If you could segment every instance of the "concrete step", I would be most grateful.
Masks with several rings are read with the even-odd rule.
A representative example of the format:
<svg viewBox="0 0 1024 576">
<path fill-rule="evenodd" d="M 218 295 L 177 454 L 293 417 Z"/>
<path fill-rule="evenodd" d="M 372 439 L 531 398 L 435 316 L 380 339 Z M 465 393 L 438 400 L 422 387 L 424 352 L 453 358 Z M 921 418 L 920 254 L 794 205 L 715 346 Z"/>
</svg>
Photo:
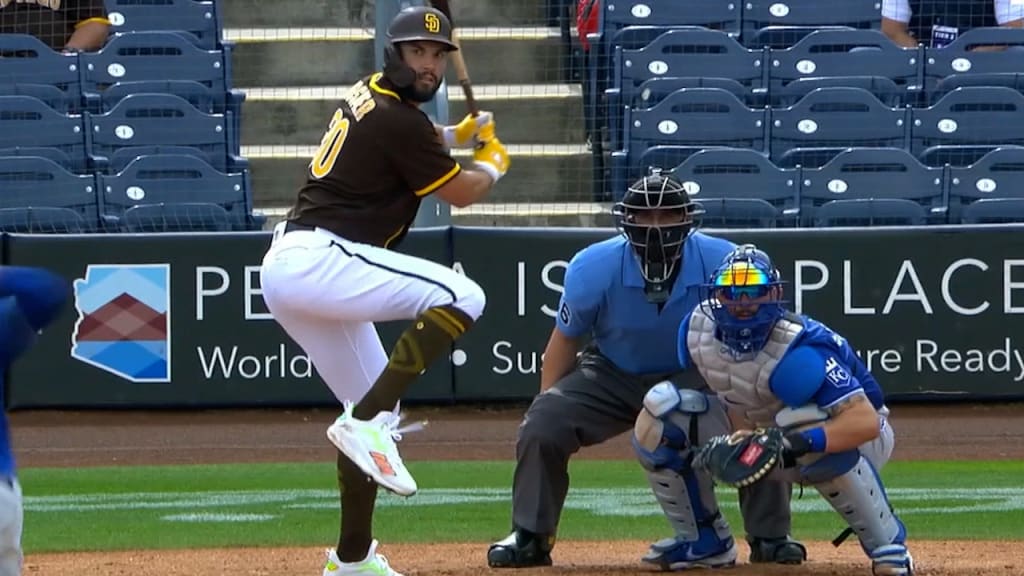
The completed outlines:
<svg viewBox="0 0 1024 576">
<path fill-rule="evenodd" d="M 375 27 L 375 8 L 373 2 L 365 0 L 276 0 L 268 5 L 268 0 L 217 0 L 223 3 L 222 9 L 225 22 L 233 27 L 294 26 L 321 26 L 326 24 L 334 26 Z M 536 25 L 547 18 L 547 0 L 451 0 L 451 6 L 456 26 L 507 26 Z"/>
<path fill-rule="evenodd" d="M 271 28 L 267 29 L 225 29 L 225 38 L 236 42 L 233 58 L 233 83 L 237 86 L 305 86 L 330 84 L 349 85 L 376 69 L 372 30 L 349 28 Z M 468 28 L 459 31 L 468 70 L 475 85 L 555 83 L 563 81 L 562 45 L 556 28 Z M 453 67 L 449 66 L 448 81 L 456 85 Z"/>
<path fill-rule="evenodd" d="M 581 145 L 520 145 L 508 146 L 513 165 L 489 199 L 490 202 L 587 202 L 591 200 L 592 162 L 590 153 Z M 254 200 L 257 209 L 291 204 L 297 190 L 305 181 L 306 168 L 315 150 L 315 146 L 243 146 L 241 152 L 250 161 Z M 469 151 L 459 151 L 454 155 L 463 163 L 470 162 Z"/>
<path fill-rule="evenodd" d="M 480 86 L 474 92 L 481 108 L 494 112 L 500 138 L 506 143 L 533 142 L 544 144 L 577 143 L 583 140 L 582 107 L 579 85 L 537 85 Z M 259 88 L 245 89 L 247 97 L 242 109 L 242 145 L 277 144 L 303 145 L 319 141 L 334 111 L 348 90 L 348 85 L 299 88 Z M 464 95 L 460 87 L 448 87 L 450 122 L 463 118 L 467 112 Z"/>
</svg>

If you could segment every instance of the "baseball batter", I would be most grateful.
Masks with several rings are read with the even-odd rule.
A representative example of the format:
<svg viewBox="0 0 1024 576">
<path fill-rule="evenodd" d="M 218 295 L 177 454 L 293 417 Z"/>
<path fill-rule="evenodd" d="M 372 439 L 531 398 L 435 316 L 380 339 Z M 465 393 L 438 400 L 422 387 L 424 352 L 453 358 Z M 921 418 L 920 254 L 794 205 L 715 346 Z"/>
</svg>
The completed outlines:
<svg viewBox="0 0 1024 576">
<path fill-rule="evenodd" d="M 556 324 L 546 347 L 541 377 L 541 392 L 530 405 L 518 433 L 513 491 L 513 533 L 488 548 L 489 566 L 516 568 L 552 564 L 551 552 L 569 484 L 568 465 L 570 457 L 582 447 L 600 443 L 631 429 L 643 405 L 658 391 L 705 400 L 705 386 L 692 371 L 686 382 L 674 347 L 680 321 L 698 303 L 698 288 L 735 244 L 694 231 L 697 208 L 676 179 L 656 173 L 632 183 L 615 210 L 621 235 L 585 248 L 573 257 L 567 270 Z M 789 484 L 767 481 L 748 491 L 757 497 L 740 499 L 755 561 L 799 563 L 805 558 L 803 546 L 789 539 Z M 687 534 L 676 546 L 653 550 L 646 560 L 660 565 L 686 557 L 695 565 L 732 565 L 736 556 L 732 540 L 697 543 L 697 534 Z M 728 431 L 725 415 L 719 406 L 717 413 L 702 416 L 701 438 Z M 703 521 L 722 520 L 716 509 Z M 587 340 L 591 340 L 577 360 L 577 353 Z"/>
<path fill-rule="evenodd" d="M 4 389 L 3 378 L 13 361 L 28 350 L 37 340 L 39 332 L 53 321 L 63 308 L 70 288 L 64 279 L 44 269 L 9 266 L 1 266 L 0 271 L 0 394 Z M 22 492 L 16 477 L 16 465 L 10 442 L 11 436 L 6 414 L 0 410 L 0 576 L 17 576 L 21 574 L 23 556 L 21 545 L 23 518 Z"/>
<path fill-rule="evenodd" d="M 394 444 L 401 438 L 397 405 L 404 392 L 433 361 L 449 352 L 453 342 L 470 328 L 483 312 L 486 295 L 475 282 L 444 266 L 393 251 L 411 227 L 422 198 L 431 194 L 455 206 L 468 206 L 484 198 L 509 167 L 508 153 L 496 136 L 489 112 L 448 127 L 434 126 L 418 105 L 432 99 L 444 76 L 448 51 L 455 50 L 450 23 L 441 12 L 427 7 L 404 8 L 389 25 L 384 70 L 356 82 L 338 108 L 308 169 L 308 178 L 286 220 L 275 228 L 272 242 L 261 267 L 262 294 L 273 317 L 305 351 L 316 370 L 345 409 L 326 434 L 339 450 L 337 463 L 342 512 L 339 544 L 329 552 L 324 576 L 397 574 L 376 551 L 377 542 L 371 535 L 377 483 L 401 495 L 412 495 L 417 489 Z M 373 323 L 401 319 L 413 320 L 387 356 Z M 474 147 L 472 169 L 461 167 L 447 151 L 450 146 Z"/>
<path fill-rule="evenodd" d="M 813 486 L 843 518 L 871 561 L 874 576 L 912 576 L 914 563 L 906 545 L 906 529 L 891 507 L 878 472 L 891 455 L 895 440 L 880 386 L 844 338 L 816 320 L 784 310 L 781 277 L 766 253 L 746 244 L 733 251 L 716 270 L 702 290 L 702 303 L 682 322 L 677 343 L 681 364 L 696 367 L 724 404 L 735 431 L 776 428 L 784 430 L 784 468 L 773 473 Z M 647 435 L 643 446 L 651 453 L 666 456 L 659 462 L 665 478 L 692 475 L 690 466 L 653 442 L 663 436 L 671 445 L 681 432 L 671 415 L 693 411 L 678 401 L 673 409 L 668 403 L 647 407 L 652 411 L 646 423 L 638 419 L 638 436 L 655 420 L 660 433 Z M 694 488 L 687 482 L 675 482 L 673 491 L 657 494 L 671 521 L 688 516 L 677 503 Z M 726 538 L 728 532 L 719 529 L 719 537 Z M 713 505 L 714 493 L 705 501 Z"/>
</svg>

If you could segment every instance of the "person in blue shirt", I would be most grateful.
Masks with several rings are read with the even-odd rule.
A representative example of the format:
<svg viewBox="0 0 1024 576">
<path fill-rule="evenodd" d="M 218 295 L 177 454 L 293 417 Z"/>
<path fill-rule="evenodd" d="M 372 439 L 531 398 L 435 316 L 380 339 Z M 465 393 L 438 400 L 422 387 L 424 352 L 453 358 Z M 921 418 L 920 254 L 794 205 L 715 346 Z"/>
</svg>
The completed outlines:
<svg viewBox="0 0 1024 576">
<path fill-rule="evenodd" d="M 67 300 L 69 286 L 64 279 L 44 269 L 12 266 L 0 266 L 0 404 L 4 387 L 3 378 L 13 361 L 28 350 L 35 342 L 40 331 L 57 317 Z M 0 410 L 0 576 L 18 576 L 21 572 L 22 561 L 21 536 L 23 521 L 22 492 L 16 477 L 16 465 L 11 446 L 10 430 L 5 411 Z"/>
<path fill-rule="evenodd" d="M 734 431 L 742 432 L 775 426 L 786 432 L 783 467 L 772 474 L 813 486 L 850 526 L 842 538 L 855 533 L 870 560 L 874 576 L 912 576 L 914 562 L 906 546 L 907 529 L 892 509 L 878 473 L 890 457 L 895 441 L 881 387 L 844 337 L 809 316 L 793 314 L 784 308 L 782 278 L 767 254 L 753 245 L 742 245 L 727 256 L 702 289 L 701 304 L 682 321 L 677 339 L 680 364 L 695 367 L 725 406 Z"/>
<path fill-rule="evenodd" d="M 613 211 L 621 234 L 582 249 L 570 261 L 554 327 L 544 353 L 539 394 L 533 400 L 518 431 L 513 492 L 513 531 L 508 537 L 489 546 L 487 559 L 490 567 L 522 567 L 551 565 L 550 555 L 569 484 L 568 465 L 570 457 L 582 447 L 598 444 L 631 429 L 652 388 L 672 390 L 687 386 L 692 394 L 704 399 L 703 384 L 693 373 L 685 383 L 674 345 L 680 320 L 698 303 L 698 289 L 720 260 L 735 247 L 733 243 L 695 231 L 694 217 L 700 212 L 678 181 L 656 171 L 631 185 Z M 802 545 L 789 539 L 789 483 L 765 483 L 741 501 L 748 534 L 754 535 L 754 560 L 798 563 L 806 557 Z M 666 560 L 665 550 L 653 550 L 646 560 L 659 564 Z M 731 539 L 721 547 L 732 554 L 729 563 L 735 560 L 735 549 Z M 720 426 L 705 432 L 728 430 L 723 411 Z M 674 553 L 689 554 L 688 545 L 681 545 Z"/>
</svg>

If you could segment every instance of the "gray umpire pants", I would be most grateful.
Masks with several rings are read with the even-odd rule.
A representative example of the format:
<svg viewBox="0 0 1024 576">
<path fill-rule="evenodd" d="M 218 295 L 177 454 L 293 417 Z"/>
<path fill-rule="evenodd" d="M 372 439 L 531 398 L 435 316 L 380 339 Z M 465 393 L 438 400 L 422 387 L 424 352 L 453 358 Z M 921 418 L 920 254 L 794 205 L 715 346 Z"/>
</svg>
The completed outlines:
<svg viewBox="0 0 1024 576">
<path fill-rule="evenodd" d="M 588 348 L 582 354 L 575 369 L 556 383 L 551 389 L 535 397 L 518 430 L 516 450 L 517 463 L 513 483 L 513 522 L 516 527 L 538 534 L 552 535 L 556 533 L 569 485 L 568 466 L 570 457 L 582 447 L 598 444 L 632 429 L 642 406 L 644 395 L 655 384 L 667 379 L 684 388 L 705 389 L 705 385 L 695 370 L 680 374 L 637 376 L 623 373 L 594 349 Z M 750 487 L 739 490 L 739 499 L 746 535 L 756 538 L 780 538 L 789 534 L 791 523 L 790 506 L 791 484 L 773 479 L 767 479 Z"/>
</svg>

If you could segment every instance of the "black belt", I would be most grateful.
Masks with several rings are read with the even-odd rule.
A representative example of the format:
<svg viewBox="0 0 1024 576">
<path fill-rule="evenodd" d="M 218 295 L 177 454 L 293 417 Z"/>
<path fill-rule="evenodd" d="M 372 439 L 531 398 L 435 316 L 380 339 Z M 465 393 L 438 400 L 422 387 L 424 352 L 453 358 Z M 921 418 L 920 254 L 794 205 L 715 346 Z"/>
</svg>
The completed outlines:
<svg viewBox="0 0 1024 576">
<path fill-rule="evenodd" d="M 284 234 L 286 234 L 295 231 L 314 231 L 317 227 L 303 224 L 293 221 L 288 221 L 284 229 Z"/>
</svg>

